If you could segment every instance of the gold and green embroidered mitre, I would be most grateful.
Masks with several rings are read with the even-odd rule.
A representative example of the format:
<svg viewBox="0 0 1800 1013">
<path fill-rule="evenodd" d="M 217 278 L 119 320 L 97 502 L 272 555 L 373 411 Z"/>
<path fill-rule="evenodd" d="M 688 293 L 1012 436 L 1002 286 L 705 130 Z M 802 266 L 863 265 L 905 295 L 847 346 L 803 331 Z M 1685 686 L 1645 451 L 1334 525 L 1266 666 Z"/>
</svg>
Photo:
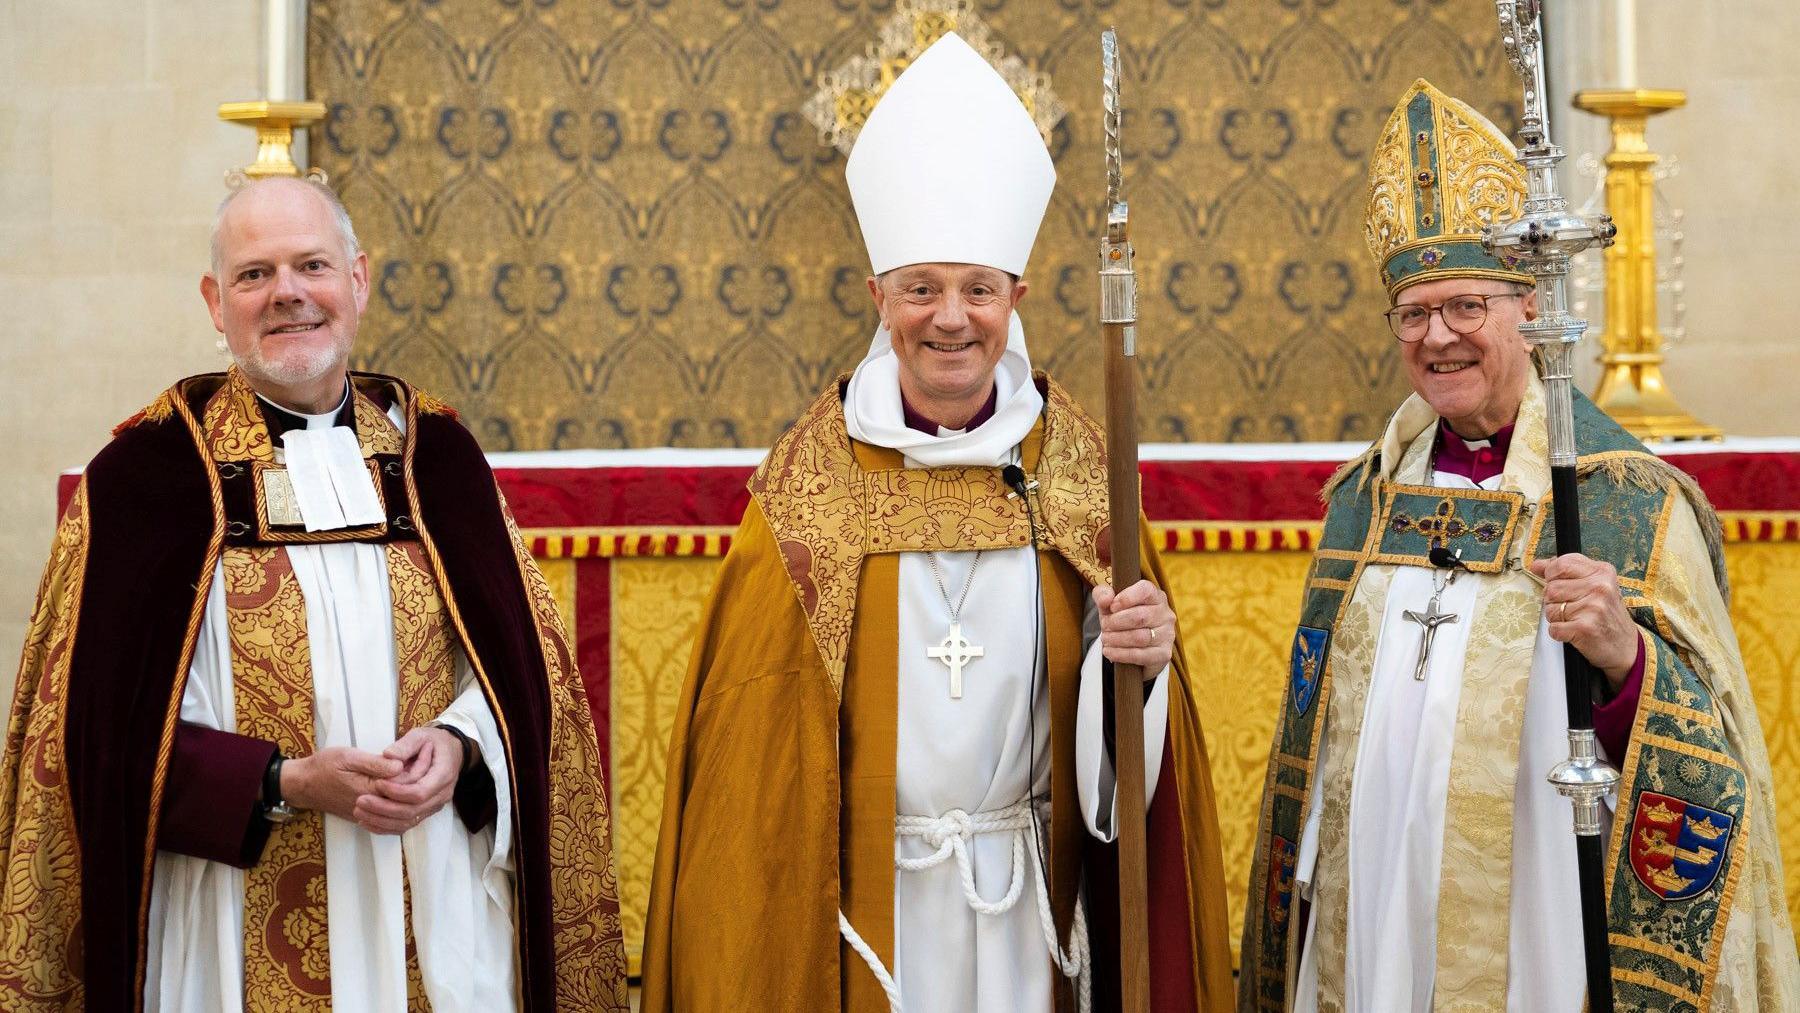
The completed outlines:
<svg viewBox="0 0 1800 1013">
<path fill-rule="evenodd" d="M 1526 177 L 1513 146 L 1497 127 L 1473 108 L 1419 78 L 1402 97 L 1382 131 L 1371 161 L 1364 235 L 1390 297 L 1408 285 L 1440 278 L 1482 278 L 1531 284 L 1534 277 L 1520 269 L 1516 257 L 1497 257 L 1481 248 L 1482 229 L 1491 223 L 1519 218 L 1527 191 Z"/>
</svg>

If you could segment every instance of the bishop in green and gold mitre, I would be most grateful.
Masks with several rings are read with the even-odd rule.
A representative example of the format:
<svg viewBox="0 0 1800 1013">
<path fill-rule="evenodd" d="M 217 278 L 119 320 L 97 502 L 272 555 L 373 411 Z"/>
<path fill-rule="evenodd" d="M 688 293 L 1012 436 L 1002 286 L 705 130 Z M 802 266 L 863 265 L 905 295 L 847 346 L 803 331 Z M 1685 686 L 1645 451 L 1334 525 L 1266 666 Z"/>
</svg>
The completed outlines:
<svg viewBox="0 0 1800 1013">
<path fill-rule="evenodd" d="M 1378 441 L 1328 482 L 1325 530 L 1307 578 L 1263 800 L 1242 949 L 1240 1010 L 1583 1009 L 1585 988 L 1571 807 L 1544 778 L 1568 753 L 1562 643 L 1572 643 L 1606 676 L 1594 718 L 1602 749 L 1624 777 L 1611 806 L 1608 915 L 1619 1009 L 1800 1009 L 1800 973 L 1784 900 L 1767 754 L 1728 615 L 1718 520 L 1691 478 L 1661 462 L 1578 393 L 1574 402 L 1585 554 L 1557 555 L 1548 520 L 1549 475 L 1543 387 L 1519 325 L 1537 314 L 1532 275 L 1481 248 L 1483 227 L 1520 216 L 1527 180 L 1506 137 L 1476 110 L 1420 79 L 1404 93 L 1380 135 L 1371 162 L 1365 236 L 1391 303 L 1385 318 L 1413 389 Z M 1434 549 L 1456 557 L 1455 568 L 1433 566 Z"/>
</svg>

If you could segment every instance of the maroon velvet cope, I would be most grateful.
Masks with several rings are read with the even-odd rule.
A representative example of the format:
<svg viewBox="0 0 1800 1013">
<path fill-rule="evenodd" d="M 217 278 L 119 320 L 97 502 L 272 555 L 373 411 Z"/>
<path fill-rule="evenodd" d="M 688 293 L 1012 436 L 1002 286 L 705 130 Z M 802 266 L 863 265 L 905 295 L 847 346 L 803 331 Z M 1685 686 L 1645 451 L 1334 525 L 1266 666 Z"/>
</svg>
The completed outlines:
<svg viewBox="0 0 1800 1013">
<path fill-rule="evenodd" d="M 176 723 L 190 644 L 210 582 L 211 556 L 224 537 L 213 510 L 207 471 L 211 460 L 180 417 L 125 429 L 87 467 L 90 534 L 78 623 L 70 660 L 65 758 L 82 869 L 80 948 L 89 1009 L 106 1010 L 141 1008 L 143 942 L 158 818 L 151 808 L 165 726 Z M 549 690 L 532 611 L 489 467 L 473 437 L 448 415 L 421 415 L 409 434 L 415 493 L 408 502 L 433 557 L 441 590 L 456 602 L 467 626 L 467 648 L 491 680 L 494 707 L 512 734 L 519 964 L 523 1010 L 554 1009 L 547 771 Z M 213 373 L 183 382 L 178 391 L 196 418 L 224 378 Z M 359 373 L 354 379 L 364 391 L 382 390 L 397 380 Z M 165 805 L 181 791 L 166 785 Z"/>
<path fill-rule="evenodd" d="M 274 742 L 182 722 L 175 735 L 157 830 L 157 849 L 248 868 L 259 861 L 272 828 L 263 815 L 263 779 L 276 750 Z M 484 763 L 469 767 L 466 762 L 455 786 L 452 806 L 472 833 L 486 827 L 496 817 L 495 787 Z M 279 442 L 286 431 L 303 428 L 306 420 L 258 398 L 258 405 L 272 440 Z M 229 492 L 226 497 L 226 518 L 251 521 L 254 517 L 253 497 L 236 507 Z M 353 405 L 347 394 L 334 424 L 355 430 Z M 395 490 L 389 497 L 403 514 L 408 510 L 403 482 L 389 479 Z M 389 405 L 383 395 L 373 398 L 384 409 Z M 398 541 L 409 537 L 403 532 L 389 534 Z"/>
</svg>

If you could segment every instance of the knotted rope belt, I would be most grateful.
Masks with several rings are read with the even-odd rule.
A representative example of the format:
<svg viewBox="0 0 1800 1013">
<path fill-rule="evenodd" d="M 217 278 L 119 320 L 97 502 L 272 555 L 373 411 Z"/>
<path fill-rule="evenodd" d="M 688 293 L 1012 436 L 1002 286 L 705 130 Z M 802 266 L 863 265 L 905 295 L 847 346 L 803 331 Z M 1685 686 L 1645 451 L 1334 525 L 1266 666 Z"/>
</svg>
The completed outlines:
<svg viewBox="0 0 1800 1013">
<path fill-rule="evenodd" d="M 917 859 L 895 858 L 898 872 L 918 872 L 934 868 L 952 859 L 956 860 L 966 903 L 979 915 L 997 916 L 1012 910 L 1022 895 L 1028 872 L 1035 888 L 1040 925 L 1053 963 L 1065 977 L 1076 980 L 1080 1011 L 1087 1013 L 1091 1008 L 1091 974 L 1089 946 L 1082 900 L 1077 897 L 1068 951 L 1060 947 L 1049 900 L 1047 882 L 1035 847 L 1029 838 L 1035 831 L 1029 798 L 1004 808 L 972 813 L 956 808 L 936 817 L 901 815 L 896 818 L 896 838 L 918 838 L 935 852 Z M 1011 880 L 1006 894 L 994 903 L 983 900 L 977 892 L 968 844 L 976 835 L 1006 833 L 1013 835 Z M 879 958 L 839 910 L 839 926 L 842 937 L 865 961 L 887 995 L 891 1011 L 899 1013 L 903 1008 L 897 983 Z"/>
</svg>

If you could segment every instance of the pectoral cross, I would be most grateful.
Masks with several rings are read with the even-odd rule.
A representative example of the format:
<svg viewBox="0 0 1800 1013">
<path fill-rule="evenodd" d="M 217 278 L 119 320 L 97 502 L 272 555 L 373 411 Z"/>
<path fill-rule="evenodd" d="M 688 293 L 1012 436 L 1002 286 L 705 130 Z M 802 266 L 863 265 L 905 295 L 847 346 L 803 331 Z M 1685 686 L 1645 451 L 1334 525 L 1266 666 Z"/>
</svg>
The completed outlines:
<svg viewBox="0 0 1800 1013">
<path fill-rule="evenodd" d="M 965 664 L 984 655 L 984 648 L 972 644 L 962 635 L 960 623 L 952 622 L 948 633 L 938 645 L 927 649 L 927 656 L 945 664 L 950 669 L 950 694 L 953 699 L 960 699 L 962 695 L 962 669 Z"/>
<path fill-rule="evenodd" d="M 1449 571 L 1449 578 L 1437 586 L 1424 612 L 1409 610 L 1403 612 L 1403 620 L 1418 623 L 1422 628 L 1422 638 L 1414 675 L 1415 681 L 1423 681 L 1427 671 L 1429 655 L 1438 626 L 1458 621 L 1458 615 L 1439 611 L 1442 589 L 1454 580 L 1456 571 Z"/>
</svg>

